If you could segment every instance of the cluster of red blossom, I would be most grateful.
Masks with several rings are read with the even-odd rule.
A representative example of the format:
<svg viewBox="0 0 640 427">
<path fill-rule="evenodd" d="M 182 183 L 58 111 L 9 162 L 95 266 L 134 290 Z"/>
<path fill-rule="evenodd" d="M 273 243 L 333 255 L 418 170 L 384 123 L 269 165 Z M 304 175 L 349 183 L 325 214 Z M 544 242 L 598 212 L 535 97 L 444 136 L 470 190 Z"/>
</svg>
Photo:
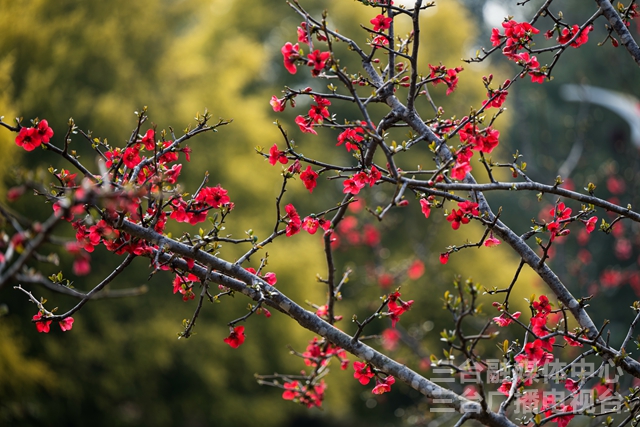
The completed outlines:
<svg viewBox="0 0 640 427">
<path fill-rule="evenodd" d="M 40 312 L 33 316 L 33 319 L 36 323 L 36 327 L 38 332 L 43 333 L 49 333 L 52 320 L 46 320 L 47 318 L 43 316 L 41 312 Z M 74 320 L 73 317 L 67 317 L 59 321 L 59 325 L 62 331 L 67 331 L 72 329 L 73 324 Z"/>
<path fill-rule="evenodd" d="M 54 135 L 52 128 L 48 126 L 47 120 L 41 120 L 33 127 L 22 127 L 16 137 L 15 141 L 18 146 L 22 147 L 27 151 L 32 151 L 42 144 L 49 144 L 50 138 Z"/>
<path fill-rule="evenodd" d="M 128 220 L 138 223 L 153 224 L 154 231 L 163 233 L 168 216 L 164 208 L 171 209 L 170 217 L 178 222 L 200 223 L 206 219 L 208 211 L 212 209 L 234 209 L 226 190 L 219 185 L 215 187 L 203 187 L 187 202 L 182 195 L 176 195 L 163 206 L 159 205 L 141 210 L 141 198 L 149 191 L 161 191 L 162 184 L 176 184 L 182 165 L 178 164 L 169 168 L 167 164 L 178 160 L 178 154 L 171 145 L 171 141 L 156 142 L 154 130 L 150 129 L 139 139 L 124 150 L 113 148 L 104 153 L 106 167 L 111 171 L 111 182 L 127 183 L 129 176 L 122 173 L 121 164 L 133 171 L 143 160 L 140 154 L 143 149 L 154 154 L 158 159 L 143 166 L 136 178 L 138 184 L 149 183 L 150 186 L 114 195 L 106 193 L 103 217 L 96 221 L 92 219 L 85 204 L 91 197 L 91 191 L 101 191 L 91 186 L 76 185 L 76 175 L 64 169 L 54 175 L 70 194 L 60 194 L 51 206 L 58 217 L 71 223 L 76 232 L 75 241 L 66 244 L 65 249 L 75 257 L 73 270 L 76 275 L 85 275 L 91 272 L 89 254 L 102 242 L 106 249 L 117 254 L 129 253 L 137 255 L 149 255 L 154 248 L 142 239 L 135 239 L 123 232 L 112 228 L 108 220 L 115 220 L 124 214 Z M 41 120 L 32 128 L 21 128 L 15 142 L 30 152 L 42 143 L 48 143 L 53 133 L 46 120 Z M 173 292 L 182 294 L 184 301 L 195 298 L 192 289 L 194 282 L 199 282 L 199 278 L 191 273 L 185 275 L 177 274 L 173 284 Z M 52 321 L 47 319 L 48 313 L 42 312 L 33 317 L 39 332 L 48 332 Z M 230 345 L 244 342 L 243 329 L 235 329 Z M 64 331 L 71 329 L 74 319 L 69 317 L 58 322 Z M 11 243 L 17 248 L 26 238 L 21 232 L 11 238 Z M 11 200 L 15 200 L 24 191 L 20 187 L 12 189 Z M 269 272 L 263 277 L 268 283 L 275 284 L 275 274 Z M 190 149 L 186 147 L 178 150 L 184 153 L 189 162 Z M 194 267 L 194 260 L 186 260 L 190 267 Z M 160 269 L 171 269 L 167 265 Z M 77 215 L 83 217 L 76 220 Z"/>
<path fill-rule="evenodd" d="M 513 20 L 501 23 L 505 34 L 501 34 L 499 29 L 495 28 L 492 30 L 491 41 L 493 46 L 501 46 L 506 38 L 505 46 L 502 51 L 505 56 L 514 61 L 525 68 L 522 75 L 529 74 L 531 78 L 532 82 L 543 83 L 546 76 L 535 56 L 531 56 L 528 52 L 516 53 L 520 50 L 530 46 L 533 34 L 538 34 L 539 30 L 526 22 L 519 23 Z M 571 41 L 570 46 L 576 48 L 584 44 L 588 41 L 588 34 L 593 28 L 591 25 L 581 29 L 578 25 L 561 29 L 557 27 L 545 33 L 545 37 L 552 38 L 555 30 L 559 31 L 557 39 L 559 43 L 566 44 Z"/>
<path fill-rule="evenodd" d="M 295 401 L 305 405 L 308 408 L 317 407 L 321 407 L 326 387 L 324 380 L 320 380 L 320 382 L 314 385 L 302 385 L 299 381 L 287 381 L 283 386 L 285 390 L 282 395 L 282 399 Z"/>
<path fill-rule="evenodd" d="M 447 86 L 446 96 L 447 95 L 451 94 L 456 88 L 459 80 L 457 74 L 464 69 L 461 67 L 450 68 L 448 69 L 441 64 L 438 66 L 434 66 L 428 63 L 430 70 L 430 74 L 429 78 L 432 79 L 432 83 L 435 87 L 440 83 L 445 83 Z"/>
<path fill-rule="evenodd" d="M 552 330 L 547 327 L 548 317 L 554 312 L 548 298 L 542 294 L 537 301 L 532 301 L 531 307 L 534 314 L 530 321 L 529 328 L 535 336 L 535 340 L 526 343 L 520 353 L 515 358 L 524 371 L 522 378 L 515 384 L 518 389 L 532 385 L 537 369 L 554 360 L 553 355 L 553 346 L 555 338 L 548 335 Z M 555 402 L 554 398 L 550 395 L 550 399 L 543 400 L 541 410 L 547 417 L 555 413 L 573 412 L 574 408 L 570 405 Z M 500 327 L 508 326 L 520 317 L 520 312 L 509 314 L 505 311 L 503 306 L 497 303 L 493 305 L 503 312 L 500 316 L 493 319 Z M 581 380 L 577 381 L 567 378 L 564 386 L 573 394 L 579 392 Z M 583 347 L 579 341 L 578 337 L 569 333 L 563 336 L 564 340 L 571 346 Z M 511 380 L 504 380 L 498 390 L 508 396 L 511 392 L 513 384 Z M 566 414 L 553 420 L 563 427 L 573 418 L 573 414 Z"/>
<path fill-rule="evenodd" d="M 377 394 L 382 394 L 391 391 L 391 385 L 395 384 L 395 379 L 393 376 L 389 375 L 384 378 L 381 378 L 374 373 L 371 365 L 363 362 L 355 361 L 354 364 L 354 377 L 363 385 L 369 384 L 370 380 L 375 377 L 376 381 L 376 386 L 373 388 L 372 393 Z"/>
<path fill-rule="evenodd" d="M 305 351 L 302 356 L 306 365 L 314 368 L 326 366 L 332 358 L 336 358 L 340 361 L 341 369 L 344 370 L 348 368 L 349 362 L 347 358 L 347 354 L 345 350 L 331 343 L 321 341 L 315 336 L 309 343 Z M 310 408 L 314 406 L 320 407 L 321 406 L 326 386 L 323 380 L 314 385 L 304 385 L 295 380 L 286 380 L 282 397 L 286 400 L 293 400 L 303 404 Z M 319 316 L 323 316 L 320 312 Z M 324 315 L 327 315 L 325 310 Z"/>
<path fill-rule="evenodd" d="M 555 207 L 550 210 L 549 214 L 554 220 L 546 224 L 546 228 L 550 233 L 550 241 L 554 241 L 554 238 L 568 235 L 571 231 L 566 227 L 571 220 L 572 209 L 565 206 L 564 202 L 560 202 Z M 585 225 L 587 233 L 590 233 L 594 231 L 598 218 L 594 216 L 586 220 L 582 220 Z"/>
</svg>

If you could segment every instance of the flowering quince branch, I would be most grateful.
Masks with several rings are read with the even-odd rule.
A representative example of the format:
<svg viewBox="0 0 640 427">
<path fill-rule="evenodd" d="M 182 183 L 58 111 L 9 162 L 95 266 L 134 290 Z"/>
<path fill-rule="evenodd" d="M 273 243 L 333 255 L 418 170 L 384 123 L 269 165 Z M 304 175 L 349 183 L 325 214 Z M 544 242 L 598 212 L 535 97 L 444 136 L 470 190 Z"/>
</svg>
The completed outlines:
<svg viewBox="0 0 640 427">
<path fill-rule="evenodd" d="M 375 378 L 374 395 L 389 392 L 397 379 L 429 398 L 439 399 L 462 415 L 456 427 L 471 418 L 491 427 L 515 426 L 508 411 L 536 379 L 553 377 L 541 371 L 553 361 L 557 340 L 573 347 L 590 346 L 565 368 L 552 373 L 566 378 L 565 387 L 574 395 L 601 374 L 569 378 L 569 369 L 592 354 L 619 370 L 640 378 L 640 365 L 625 350 L 640 316 L 639 302 L 633 305 L 636 315 L 619 350 L 605 338 L 606 322 L 598 329 L 587 312 L 589 298 L 576 299 L 546 263 L 553 242 L 566 236 L 576 222 L 591 234 L 597 222 L 596 207 L 618 215 L 609 225 L 604 220 L 600 230 L 608 232 L 623 218 L 640 223 L 639 213 L 595 196 L 593 183 L 586 188 L 588 195 L 562 188 L 561 177 L 552 186 L 530 180 L 517 152 L 512 163 L 495 163 L 488 157 L 500 143 L 500 132 L 493 128 L 512 86 L 528 75 L 533 83 L 543 83 L 568 47 L 578 48 L 587 43 L 590 27 L 603 14 L 639 65 L 637 47 L 612 4 L 598 1 L 599 10 L 581 26 L 567 24 L 548 10 L 553 0 L 548 0 L 528 23 L 507 19 L 491 36 L 492 49 L 469 62 L 480 62 L 498 49 L 519 68 L 518 74 L 495 87 L 492 74 L 481 79 L 488 97 L 461 119 L 447 118 L 428 93 L 427 83 L 446 85 L 446 96 L 456 93 L 462 67 L 429 64 L 428 75 L 419 71 L 420 12 L 434 5 L 417 0 L 411 9 L 381 1 L 361 0 L 377 12 L 363 29 L 370 36 L 368 53 L 355 41 L 328 27 L 326 13 L 317 21 L 297 1 L 290 5 L 302 18 L 295 43 L 286 42 L 281 50 L 284 69 L 292 74 L 308 69 L 312 77 L 338 82 L 342 89 L 330 83 L 327 94 L 310 88 L 299 90 L 286 87 L 282 98 L 272 97 L 269 102 L 276 113 L 296 106 L 296 97 L 306 95 L 313 99 L 309 110 L 293 119 L 300 131 L 312 135 L 339 130 L 333 144 L 348 152 L 348 161 L 330 162 L 303 156 L 280 123 L 276 122 L 285 143 L 255 150 L 273 166 L 280 165 L 282 184 L 276 198 L 273 232 L 261 241 L 250 229 L 242 239 L 221 235 L 235 207 L 223 185 L 210 186 L 208 173 L 193 194 L 184 193 L 178 183 L 182 165 L 177 163 L 182 152 L 189 162 L 188 139 L 230 123 L 222 119 L 211 126 L 209 112 L 196 116 L 196 126 L 177 138 L 173 130 L 143 129 L 148 119 L 146 107 L 135 113 L 138 121 L 124 147 L 115 147 L 80 130 L 102 161 L 98 174 L 90 171 L 69 148 L 77 128 L 70 119 L 62 149 L 53 144 L 54 133 L 46 120 L 32 120 L 32 127 L 12 126 L 0 121 L 0 126 L 16 133 L 16 144 L 29 152 L 39 147 L 55 152 L 84 175 L 80 184 L 69 171 L 49 170 L 57 182 L 50 192 L 24 178 L 20 189 L 32 188 L 52 202 L 54 213 L 43 223 L 24 227 L 12 220 L 15 231 L 0 259 L 0 288 L 11 280 L 40 284 L 42 276 L 30 275 L 25 267 L 44 243 L 56 243 L 52 229 L 68 221 L 77 233 L 64 247 L 74 256 L 74 271 L 78 276 L 90 272 L 90 255 L 100 243 L 116 255 L 127 255 L 120 265 L 87 294 L 77 292 L 80 302 L 60 316 L 19 285 L 15 287 L 39 307 L 33 319 L 39 332 L 48 332 L 54 320 L 65 332 L 73 326 L 73 315 L 138 257 L 149 258 L 153 275 L 166 270 L 174 273 L 173 292 L 187 302 L 200 294 L 190 321 L 185 319 L 179 338 L 192 336 L 206 297 L 211 303 L 239 292 L 253 300 L 245 314 L 229 322 L 229 335 L 222 340 L 234 349 L 246 342 L 245 325 L 255 315 L 271 316 L 269 308 L 277 310 L 319 336 L 312 339 L 304 352 L 292 350 L 310 369 L 309 373 L 257 375 L 259 383 L 283 389 L 282 397 L 312 407 L 322 405 L 329 362 L 337 358 L 342 369 L 348 368 L 347 351 L 363 361 L 354 361 L 354 378 L 366 386 Z M 387 206 L 367 210 L 380 222 L 396 207 L 408 206 L 413 193 L 427 222 L 435 209 L 442 209 L 453 230 L 465 229 L 472 219 L 484 228 L 479 241 L 449 246 L 439 259 L 446 264 L 451 254 L 470 247 L 510 246 L 521 259 L 508 287 L 488 289 L 471 280 L 455 279 L 453 292 L 445 292 L 442 305 L 452 315 L 453 329 L 441 331 L 444 359 L 431 355 L 433 367 L 444 367 L 464 377 L 477 377 L 490 366 L 482 356 L 480 343 L 496 338 L 495 327 L 518 327 L 525 333 L 522 342 L 505 340 L 501 347 L 505 363 L 498 371 L 506 375 L 498 390 L 507 397 L 496 410 L 490 406 L 487 384 L 477 381 L 477 399 L 444 388 L 363 342 L 364 329 L 378 318 L 389 317 L 393 332 L 402 315 L 411 309 L 414 300 L 402 300 L 399 288 L 383 297 L 379 307 L 361 323 L 352 315 L 357 328 L 352 335 L 334 326 L 342 319 L 337 307 L 352 270 L 337 273 L 335 248 L 343 231 L 354 223 L 347 209 L 374 186 L 394 188 Z M 257 269 L 242 266 L 278 238 L 292 238 L 302 231 L 321 234 L 327 273 L 317 280 L 327 286 L 325 304 L 308 302 L 315 312 L 304 309 L 274 286 L 277 280 L 275 272 L 263 273 L 269 255 L 265 252 Z M 535 221 L 532 229 L 521 236 L 500 220 L 501 207 L 495 215 L 483 192 L 520 190 L 558 195 L 548 221 Z M 340 184 L 333 207 L 304 215 L 284 196 L 296 175 L 310 195 L 331 171 Z M 529 298 L 530 313 L 511 312 L 509 299 L 526 263 L 538 274 L 558 301 L 556 310 L 546 295 Z M 552 421 L 563 427 L 576 415 L 590 414 L 596 403 L 575 408 L 565 400 L 545 399 L 536 403 L 534 415 L 517 420 L 524 424 L 537 426 Z M 432 170 L 402 171 L 395 160 L 418 144 L 427 145 L 435 157 Z M 211 230 L 174 238 L 164 233 L 167 220 L 195 225 L 210 219 Z M 362 61 L 362 70 L 355 72 L 340 67 L 334 44 L 345 43 Z M 502 303 L 493 302 L 499 314 L 480 323 L 473 321 L 482 314 L 478 298 L 483 294 L 506 294 Z M 542 18 L 553 21 L 549 36 L 557 35 L 558 45 L 533 50 Z M 221 243 L 251 246 L 234 262 L 226 261 L 221 254 Z M 358 118 L 348 117 L 340 124 L 332 102 L 353 103 Z M 477 151 L 490 183 L 477 184 L 470 161 Z M 390 130 L 410 127 L 409 142 L 388 144 Z M 491 168 L 508 167 L 519 182 L 497 182 Z M 434 116 L 423 120 L 415 104 L 422 95 L 433 106 Z M 395 34 L 398 19 L 411 19 L 411 33 L 403 37 Z M 536 55 L 555 51 L 551 66 L 541 66 Z M 575 215 L 563 201 L 572 200 L 586 204 Z M 388 107 L 388 113 L 377 120 L 370 104 Z M 49 281 L 69 293 L 60 274 Z M 542 252 L 539 256 L 526 242 L 533 236 Z M 597 395 L 618 392 L 604 382 Z M 635 18 L 631 5 L 622 11 L 626 20 Z M 407 275 L 422 276 L 419 267 L 407 269 Z M 466 357 L 467 365 L 457 363 L 458 356 Z M 547 244 L 537 235 L 549 233 Z M 578 324 L 570 331 L 569 316 Z M 640 411 L 634 401 L 631 416 Z M 212 296 L 214 283 L 221 292 Z M 491 107 L 498 111 L 487 119 Z"/>
</svg>

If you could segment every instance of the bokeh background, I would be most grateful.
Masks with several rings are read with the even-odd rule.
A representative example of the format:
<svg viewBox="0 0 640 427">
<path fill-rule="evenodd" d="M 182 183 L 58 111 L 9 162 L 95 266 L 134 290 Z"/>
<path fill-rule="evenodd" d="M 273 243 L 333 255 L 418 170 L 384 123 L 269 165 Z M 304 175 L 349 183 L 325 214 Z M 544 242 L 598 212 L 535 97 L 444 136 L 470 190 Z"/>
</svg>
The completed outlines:
<svg viewBox="0 0 640 427">
<path fill-rule="evenodd" d="M 135 124 L 134 111 L 148 105 L 150 120 L 162 129 L 184 130 L 203 109 L 234 122 L 216 134 L 204 135 L 189 143 L 195 155 L 182 171 L 186 191 L 195 190 L 208 170 L 211 184 L 225 187 L 236 206 L 227 230 L 240 238 L 248 228 L 265 237 L 275 220 L 274 202 L 280 186 L 279 166 L 271 167 L 254 149 L 283 142 L 273 120 L 282 122 L 305 154 L 347 164 L 356 162 L 340 147 L 334 147 L 338 131 L 325 129 L 317 136 L 301 135 L 292 118 L 307 111 L 301 96 L 297 110 L 275 114 L 267 102 L 285 86 L 323 88 L 327 82 L 311 79 L 306 69 L 293 76 L 283 70 L 280 46 L 295 39 L 300 19 L 283 0 L 208 0 L 86 1 L 0 0 L 0 117 L 46 118 L 56 133 L 53 142 L 60 145 L 70 116 L 82 129 L 115 145 L 127 140 Z M 226 322 L 245 314 L 248 301 L 236 297 L 204 308 L 193 338 L 178 341 L 182 319 L 190 317 L 195 305 L 172 294 L 171 276 L 159 274 L 148 281 L 148 263 L 141 259 L 111 287 L 119 290 L 148 284 L 148 292 L 136 298 L 95 300 L 77 314 L 73 332 L 38 334 L 29 320 L 37 309 L 10 286 L 0 290 L 0 424 L 16 426 L 291 426 L 438 425 L 447 419 L 433 420 L 421 396 L 399 384 L 390 395 L 374 396 L 352 378 L 352 372 L 333 367 L 323 410 L 310 410 L 282 400 L 280 390 L 257 385 L 253 374 L 294 373 L 306 368 L 302 360 L 289 354 L 288 345 L 301 352 L 313 335 L 277 313 L 269 319 L 254 316 L 247 324 L 247 342 L 234 351 L 221 341 L 228 333 Z M 343 230 L 337 255 L 338 275 L 348 268 L 354 270 L 338 309 L 344 330 L 353 331 L 350 316 L 366 317 L 376 308 L 379 296 L 400 285 L 404 296 L 417 302 L 399 326 L 414 345 L 384 350 L 429 377 L 428 354 L 441 356 L 439 332 L 453 325 L 440 300 L 457 274 L 472 278 L 489 288 L 507 286 L 517 267 L 517 259 L 504 247 L 475 249 L 452 255 L 450 263 L 442 267 L 437 257 L 448 245 L 479 237 L 483 230 L 471 225 L 461 232 L 453 233 L 439 210 L 425 221 L 416 199 L 409 199 L 409 206 L 394 210 L 379 224 L 364 208 L 350 210 L 351 228 Z M 578 190 L 593 181 L 599 196 L 638 206 L 638 148 L 631 143 L 629 125 L 615 113 L 596 105 L 567 102 L 560 97 L 560 87 L 567 83 L 585 83 L 640 96 L 637 68 L 625 50 L 596 45 L 606 34 L 599 21 L 586 47 L 565 53 L 554 71 L 554 79 L 540 86 L 523 80 L 514 86 L 497 125 L 503 137 L 493 160 L 508 161 L 518 149 L 533 180 L 552 183 L 572 149 L 582 148 L 577 163 L 562 176 Z M 436 104 L 444 107 L 446 116 L 464 116 L 486 96 L 480 77 L 493 71 L 497 83 L 516 74 L 511 65 L 498 56 L 478 65 L 461 62 L 489 43 L 490 29 L 510 14 L 522 20 L 532 9 L 515 7 L 511 2 L 447 1 L 423 16 L 422 67 L 441 62 L 449 67 L 464 66 L 458 91 L 446 98 L 444 87 L 430 88 Z M 578 227 L 557 246 L 550 264 L 577 296 L 594 295 L 593 318 L 612 321 L 613 341 L 621 338 L 633 314 L 624 308 L 640 293 L 638 225 L 622 221 L 612 235 L 596 233 L 587 239 Z M 315 276 L 325 274 L 320 237 L 303 234 L 270 245 L 268 270 L 278 273 L 278 287 L 298 302 L 324 303 L 325 290 Z M 503 219 L 521 234 L 556 201 L 551 196 L 488 194 L 494 206 L 503 206 Z M 0 131 L 2 194 L 11 186 L 18 164 L 31 170 L 68 167 L 41 149 L 27 155 L 13 143 L 14 135 Z M 305 4 L 316 15 L 328 8 L 330 24 L 362 44 L 368 35 L 356 23 L 367 23 L 377 12 L 356 2 L 330 0 Z M 291 182 L 284 200 L 294 203 L 302 215 L 332 206 L 341 199 L 341 186 L 336 180 L 322 180 L 311 196 L 299 181 Z M 119 262 L 109 254 L 98 250 L 90 276 L 74 277 L 64 253 L 60 268 L 34 263 L 48 275 L 63 269 L 78 290 L 89 290 Z M 547 291 L 529 271 L 524 271 L 513 300 L 518 308 L 526 309 L 525 297 Z M 47 217 L 50 207 L 35 198 L 25 197 L 10 207 L 37 220 Z M 579 24 L 594 12 L 592 3 L 566 2 L 565 19 Z M 418 146 L 399 165 L 407 169 L 433 166 L 428 149 Z M 374 209 L 390 200 L 390 189 L 375 189 L 362 194 L 362 205 Z M 76 301 L 33 286 L 32 290 L 65 311 Z M 74 135 L 73 147 L 90 167 L 96 164 L 88 143 Z M 335 104 L 330 109 L 341 119 L 359 119 L 352 106 Z M 341 64 L 357 72 L 358 60 L 340 45 Z M 425 274 L 412 279 L 405 273 L 415 260 L 425 264 Z M 383 319 L 371 325 L 366 333 L 379 334 L 390 325 Z M 241 248 L 223 247 L 222 256 L 233 259 L 243 252 Z M 487 316 L 494 316 L 491 296 L 483 299 Z M 418 106 L 427 118 L 433 114 L 426 103 Z M 516 331 L 501 331 L 501 338 L 519 336 Z M 378 120 L 387 112 L 374 107 L 373 116 Z M 391 136 L 400 143 L 407 135 L 397 131 Z M 72 230 L 60 228 L 60 235 L 72 235 Z M 495 345 L 489 342 L 484 351 L 491 353 Z M 484 324 L 479 318 L 469 329 Z"/>
</svg>

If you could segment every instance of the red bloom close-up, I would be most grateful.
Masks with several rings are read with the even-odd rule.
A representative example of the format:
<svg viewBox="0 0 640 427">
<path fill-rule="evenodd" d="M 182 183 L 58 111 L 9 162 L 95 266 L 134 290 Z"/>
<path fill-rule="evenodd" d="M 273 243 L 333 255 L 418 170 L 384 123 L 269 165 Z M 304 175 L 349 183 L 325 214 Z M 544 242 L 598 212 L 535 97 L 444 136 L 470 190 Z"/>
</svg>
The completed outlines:
<svg viewBox="0 0 640 427">
<path fill-rule="evenodd" d="M 297 43 L 294 45 L 288 41 L 281 49 L 281 52 L 283 56 L 285 68 L 292 74 L 296 73 L 297 69 L 295 64 L 297 59 L 300 58 L 300 51 L 299 46 Z"/>
<path fill-rule="evenodd" d="M 312 166 L 307 166 L 307 169 L 300 174 L 300 178 L 303 182 L 306 188 L 307 188 L 311 194 L 316 186 L 317 182 L 318 174 L 310 167 Z"/>
<path fill-rule="evenodd" d="M 393 20 L 391 17 L 387 17 L 381 14 L 379 14 L 374 18 L 370 20 L 370 23 L 374 26 L 373 30 L 376 31 L 383 31 L 389 29 Z"/>
<path fill-rule="evenodd" d="M 229 336 L 223 340 L 226 343 L 233 348 L 237 348 L 244 343 L 245 339 L 244 331 L 245 327 L 243 326 L 238 326 L 230 329 L 231 331 Z"/>
</svg>

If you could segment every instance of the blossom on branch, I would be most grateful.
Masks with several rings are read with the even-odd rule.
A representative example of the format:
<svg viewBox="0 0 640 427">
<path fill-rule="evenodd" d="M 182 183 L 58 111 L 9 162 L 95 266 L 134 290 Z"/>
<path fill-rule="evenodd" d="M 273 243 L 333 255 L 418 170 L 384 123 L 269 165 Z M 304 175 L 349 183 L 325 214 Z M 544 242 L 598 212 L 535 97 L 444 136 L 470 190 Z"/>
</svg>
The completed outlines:
<svg viewBox="0 0 640 427">
<path fill-rule="evenodd" d="M 245 339 L 244 331 L 245 327 L 243 326 L 238 326 L 230 329 L 230 335 L 226 338 L 223 341 L 233 348 L 237 348 L 244 343 Z"/>
</svg>

